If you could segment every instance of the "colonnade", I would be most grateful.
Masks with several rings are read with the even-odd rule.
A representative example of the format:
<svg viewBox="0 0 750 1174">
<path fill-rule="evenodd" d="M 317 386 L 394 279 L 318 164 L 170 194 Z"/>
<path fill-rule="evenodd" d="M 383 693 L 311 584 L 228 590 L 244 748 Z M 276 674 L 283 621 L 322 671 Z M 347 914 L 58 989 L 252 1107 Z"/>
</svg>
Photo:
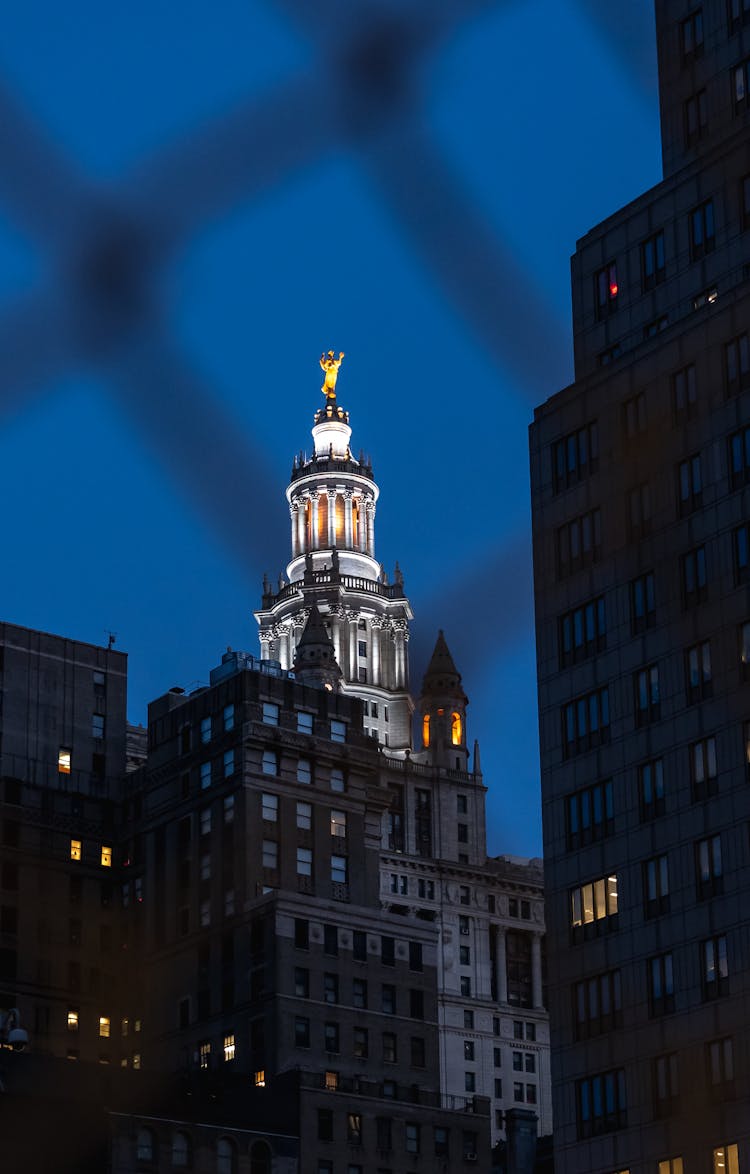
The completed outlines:
<svg viewBox="0 0 750 1174">
<path fill-rule="evenodd" d="M 312 550 L 339 547 L 355 550 L 374 558 L 374 535 L 375 501 L 371 494 L 356 494 L 353 490 L 342 487 L 325 489 L 305 491 L 294 498 L 290 504 L 292 557 L 297 557 Z"/>
</svg>

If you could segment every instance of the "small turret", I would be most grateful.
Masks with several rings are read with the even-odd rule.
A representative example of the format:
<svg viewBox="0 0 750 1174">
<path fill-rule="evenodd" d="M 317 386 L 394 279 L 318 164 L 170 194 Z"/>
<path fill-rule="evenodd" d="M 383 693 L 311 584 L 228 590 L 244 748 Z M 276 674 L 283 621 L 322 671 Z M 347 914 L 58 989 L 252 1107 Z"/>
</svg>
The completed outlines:
<svg viewBox="0 0 750 1174">
<path fill-rule="evenodd" d="M 468 754 L 465 717 L 468 700 L 462 687 L 461 678 L 449 650 L 442 630 L 440 630 L 430 662 L 425 673 L 417 709 L 421 717 L 422 747 L 434 764 L 455 769 L 466 770 L 468 765 Z"/>
<path fill-rule="evenodd" d="M 336 692 L 340 691 L 342 673 L 336 659 L 334 646 L 317 606 L 313 604 L 295 652 L 293 668 L 297 679 L 303 684 Z"/>
</svg>

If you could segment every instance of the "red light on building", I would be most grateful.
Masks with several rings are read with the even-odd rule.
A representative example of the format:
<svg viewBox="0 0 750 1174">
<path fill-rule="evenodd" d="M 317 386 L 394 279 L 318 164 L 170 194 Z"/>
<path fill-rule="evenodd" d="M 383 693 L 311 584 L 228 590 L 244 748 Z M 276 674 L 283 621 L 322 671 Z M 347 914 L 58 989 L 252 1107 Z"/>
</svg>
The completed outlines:
<svg viewBox="0 0 750 1174">
<path fill-rule="evenodd" d="M 611 298 L 617 297 L 619 285 L 615 282 L 611 282 L 609 286 L 609 293 Z"/>
</svg>

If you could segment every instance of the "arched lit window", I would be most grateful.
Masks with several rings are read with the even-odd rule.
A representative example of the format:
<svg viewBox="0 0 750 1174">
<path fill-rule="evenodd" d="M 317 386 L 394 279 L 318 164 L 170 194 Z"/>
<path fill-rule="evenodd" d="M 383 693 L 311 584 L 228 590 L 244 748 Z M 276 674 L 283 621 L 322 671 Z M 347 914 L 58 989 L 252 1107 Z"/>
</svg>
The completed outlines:
<svg viewBox="0 0 750 1174">
<path fill-rule="evenodd" d="M 451 737 L 453 745 L 461 745 L 462 741 L 462 725 L 460 713 L 454 711 L 451 716 Z"/>
<path fill-rule="evenodd" d="M 423 726 L 422 730 L 423 742 L 423 747 L 428 748 L 430 744 L 430 714 L 424 714 L 423 719 Z"/>
<path fill-rule="evenodd" d="M 172 1166 L 175 1168 L 184 1169 L 189 1167 L 191 1163 L 191 1155 L 192 1148 L 190 1139 L 187 1134 L 178 1131 L 174 1133 L 172 1144 Z"/>
<path fill-rule="evenodd" d="M 236 1174 L 237 1166 L 236 1147 L 233 1141 L 228 1138 L 220 1138 L 218 1142 L 217 1151 L 217 1174 Z"/>
<path fill-rule="evenodd" d="M 252 1145 L 250 1153 L 250 1174 L 271 1174 L 271 1156 L 269 1148 L 267 1144 L 258 1140 Z"/>
<path fill-rule="evenodd" d="M 138 1130 L 136 1145 L 136 1158 L 138 1162 L 154 1162 L 156 1150 L 154 1134 L 150 1129 L 143 1127 Z"/>
</svg>

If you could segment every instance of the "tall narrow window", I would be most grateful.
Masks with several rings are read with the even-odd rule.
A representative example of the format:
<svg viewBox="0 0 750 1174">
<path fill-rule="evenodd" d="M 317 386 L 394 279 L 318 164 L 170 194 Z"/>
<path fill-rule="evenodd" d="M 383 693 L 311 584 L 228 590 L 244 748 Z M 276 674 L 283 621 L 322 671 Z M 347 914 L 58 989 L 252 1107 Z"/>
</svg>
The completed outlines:
<svg viewBox="0 0 750 1174">
<path fill-rule="evenodd" d="M 680 28 L 681 51 L 683 62 L 686 64 L 703 55 L 704 41 L 703 18 L 702 8 L 699 8 L 682 22 Z M 668 1174 L 677 1174 L 674 1170 Z"/>
<path fill-rule="evenodd" d="M 706 90 L 702 89 L 687 99 L 684 105 L 684 123 L 686 146 L 691 147 L 706 133 L 708 121 L 707 112 L 707 99 Z"/>
<path fill-rule="evenodd" d="M 595 273 L 595 292 L 596 314 L 599 320 L 607 317 L 616 310 L 619 291 L 616 263 L 611 262 Z"/>
<path fill-rule="evenodd" d="M 713 200 L 707 200 L 693 210 L 690 214 L 690 240 L 691 260 L 696 261 L 715 249 L 715 224 Z"/>
<path fill-rule="evenodd" d="M 455 746 L 461 745 L 462 739 L 462 723 L 460 714 L 454 711 L 451 716 L 451 736 L 452 744 Z"/>
<path fill-rule="evenodd" d="M 750 386 L 750 344 L 748 340 L 748 334 L 744 333 L 725 344 L 725 374 L 727 394 L 732 395 Z"/>
<path fill-rule="evenodd" d="M 424 714 L 423 719 L 422 728 L 423 746 L 425 749 L 430 747 L 430 714 Z"/>
<path fill-rule="evenodd" d="M 665 280 L 666 273 L 665 266 L 664 234 L 661 230 L 642 243 L 641 248 L 641 260 L 642 288 L 644 293 Z"/>
<path fill-rule="evenodd" d="M 58 774 L 70 774 L 71 770 L 71 764 L 72 752 L 70 748 L 64 747 L 60 747 L 58 754 Z"/>
</svg>

